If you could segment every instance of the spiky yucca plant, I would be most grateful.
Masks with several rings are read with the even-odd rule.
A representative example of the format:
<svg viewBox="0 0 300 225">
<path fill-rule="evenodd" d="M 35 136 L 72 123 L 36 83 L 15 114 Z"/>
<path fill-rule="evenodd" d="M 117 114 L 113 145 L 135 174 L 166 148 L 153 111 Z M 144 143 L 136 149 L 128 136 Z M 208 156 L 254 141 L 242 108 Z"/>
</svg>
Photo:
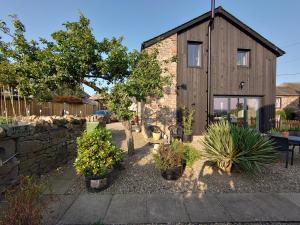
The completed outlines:
<svg viewBox="0 0 300 225">
<path fill-rule="evenodd" d="M 262 136 L 260 132 L 249 128 L 243 128 L 233 125 L 226 121 L 222 121 L 210 125 L 205 135 L 203 143 L 204 147 L 204 157 L 211 161 L 216 163 L 221 168 L 227 171 L 231 171 L 231 166 L 235 165 L 239 168 L 247 172 L 252 173 L 261 172 L 262 167 L 268 164 L 276 162 L 278 159 L 278 154 L 274 147 L 274 143 L 266 136 Z"/>
</svg>

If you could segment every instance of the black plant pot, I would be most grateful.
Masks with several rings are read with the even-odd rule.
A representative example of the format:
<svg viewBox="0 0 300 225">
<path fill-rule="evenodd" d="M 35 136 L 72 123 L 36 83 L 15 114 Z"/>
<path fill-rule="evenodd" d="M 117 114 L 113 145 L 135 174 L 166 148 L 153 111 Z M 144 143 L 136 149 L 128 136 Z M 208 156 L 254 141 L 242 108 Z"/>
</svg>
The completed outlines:
<svg viewBox="0 0 300 225">
<path fill-rule="evenodd" d="M 182 140 L 184 143 L 188 143 L 192 142 L 193 138 L 193 136 L 191 135 L 187 135 L 183 134 Z"/>
<path fill-rule="evenodd" d="M 99 192 L 106 189 L 110 186 L 112 177 L 112 171 L 110 171 L 105 177 L 95 176 L 85 176 L 85 181 L 86 187 L 89 192 Z"/>
<path fill-rule="evenodd" d="M 183 164 L 176 167 L 165 170 L 161 170 L 161 174 L 164 179 L 169 180 L 176 180 L 181 177 L 184 171 L 185 167 L 185 163 L 183 163 Z"/>
</svg>

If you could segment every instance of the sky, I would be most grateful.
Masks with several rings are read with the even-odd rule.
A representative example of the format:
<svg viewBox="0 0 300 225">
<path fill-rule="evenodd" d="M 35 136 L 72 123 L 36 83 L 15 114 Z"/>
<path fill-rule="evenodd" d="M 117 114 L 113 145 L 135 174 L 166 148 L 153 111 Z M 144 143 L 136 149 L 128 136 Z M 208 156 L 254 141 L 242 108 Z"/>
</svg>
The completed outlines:
<svg viewBox="0 0 300 225">
<path fill-rule="evenodd" d="M 51 33 L 62 28 L 62 23 L 68 21 L 74 21 L 78 20 L 79 14 L 81 12 L 90 19 L 94 34 L 97 39 L 101 40 L 105 37 L 124 37 L 124 44 L 131 50 L 140 48 L 142 42 L 162 33 L 196 17 L 210 10 L 210 0 L 94 0 L 0 0 L 0 20 L 9 21 L 8 15 L 16 14 L 26 26 L 26 37 L 29 39 L 36 39 L 40 37 L 50 38 Z M 300 0 L 216 0 L 216 7 L 220 5 L 232 14 L 276 45 L 286 51 L 286 54 L 277 60 L 277 85 L 286 82 L 300 82 L 300 15 L 299 11 L 300 7 Z M 89 88 L 84 89 L 91 95 L 94 92 Z"/>
</svg>

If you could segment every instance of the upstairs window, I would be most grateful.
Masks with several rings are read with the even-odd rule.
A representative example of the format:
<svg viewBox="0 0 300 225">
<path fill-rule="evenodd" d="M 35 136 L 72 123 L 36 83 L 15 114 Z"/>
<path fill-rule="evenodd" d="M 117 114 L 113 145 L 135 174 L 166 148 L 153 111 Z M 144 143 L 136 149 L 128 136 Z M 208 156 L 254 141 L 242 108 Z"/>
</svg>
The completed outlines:
<svg viewBox="0 0 300 225">
<path fill-rule="evenodd" d="M 188 42 L 188 61 L 188 67 L 201 67 L 202 65 L 202 43 L 198 42 Z"/>
<path fill-rule="evenodd" d="M 240 66 L 245 67 L 249 67 L 250 63 L 250 50 L 242 49 L 238 49 L 237 52 L 237 65 Z"/>
</svg>

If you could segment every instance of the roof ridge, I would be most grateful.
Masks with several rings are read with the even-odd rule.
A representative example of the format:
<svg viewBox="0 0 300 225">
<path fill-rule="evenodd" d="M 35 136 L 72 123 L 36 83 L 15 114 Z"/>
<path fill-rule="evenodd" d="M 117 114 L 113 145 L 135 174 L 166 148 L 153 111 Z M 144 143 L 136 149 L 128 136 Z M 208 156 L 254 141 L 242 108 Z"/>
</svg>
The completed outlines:
<svg viewBox="0 0 300 225">
<path fill-rule="evenodd" d="M 222 6 L 218 6 L 215 10 L 215 15 L 218 16 L 218 15 L 222 16 L 226 19 L 233 23 L 249 35 L 253 37 L 255 39 L 263 44 L 272 51 L 278 56 L 285 54 L 286 53 L 270 41 L 265 38 L 257 32 L 244 23 L 224 9 Z M 170 36 L 196 24 L 207 20 L 210 19 L 210 11 L 207 12 L 186 22 L 174 28 L 167 31 L 148 40 L 143 42 L 142 45 L 142 49 L 146 48 Z"/>
</svg>

